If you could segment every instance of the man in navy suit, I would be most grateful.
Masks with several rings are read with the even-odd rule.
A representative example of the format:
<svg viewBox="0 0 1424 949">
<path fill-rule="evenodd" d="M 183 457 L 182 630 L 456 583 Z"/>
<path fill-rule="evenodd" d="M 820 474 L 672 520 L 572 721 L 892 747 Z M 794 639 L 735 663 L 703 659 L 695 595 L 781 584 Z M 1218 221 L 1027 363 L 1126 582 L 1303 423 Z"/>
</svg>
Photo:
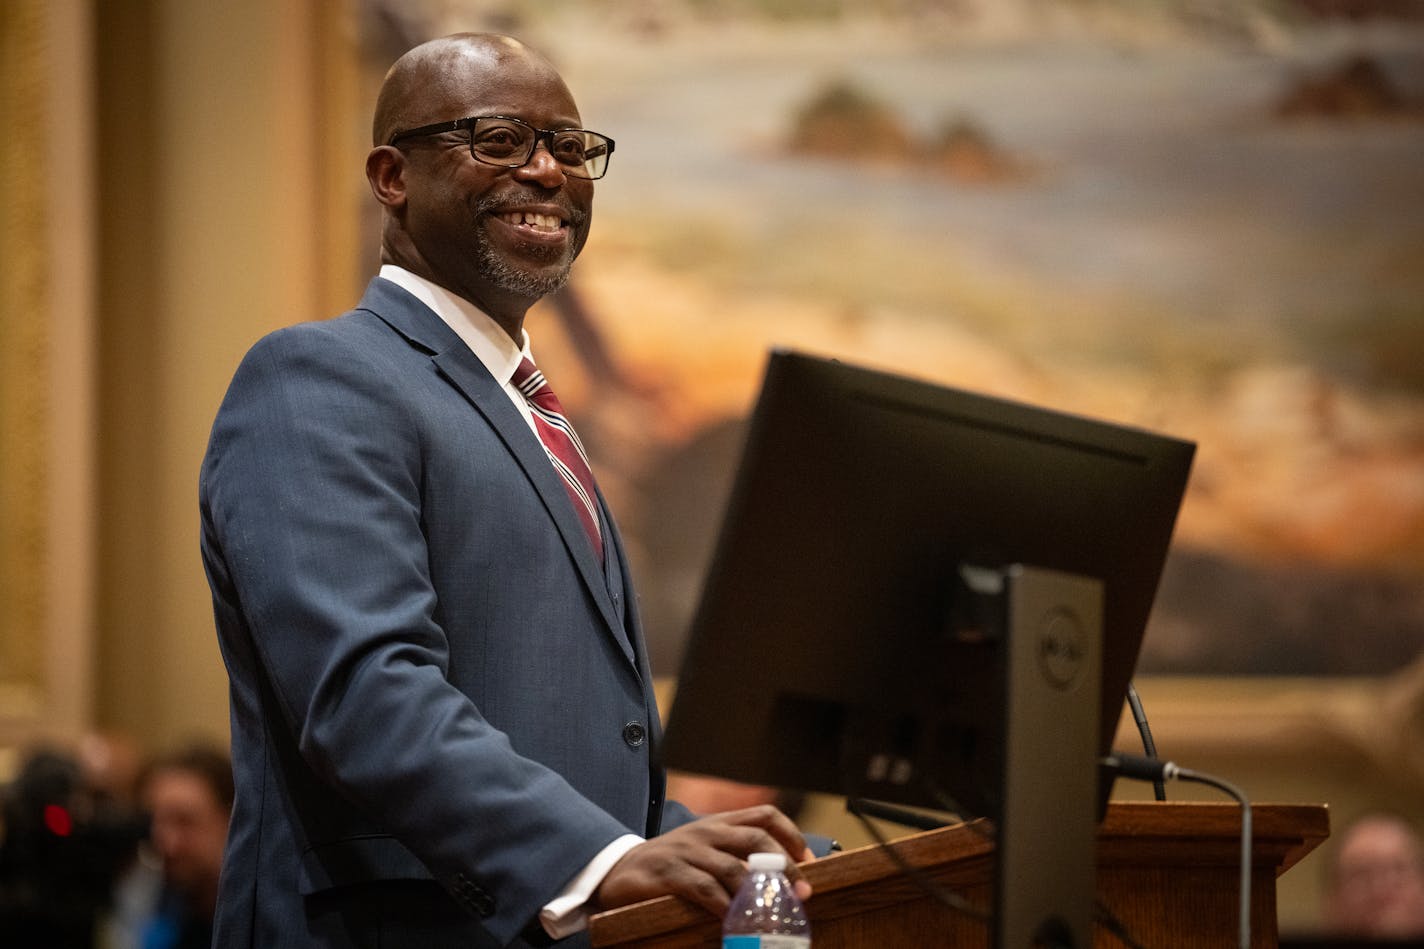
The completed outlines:
<svg viewBox="0 0 1424 949">
<path fill-rule="evenodd" d="M 336 319 L 288 327 L 257 342 L 239 367 L 216 420 L 201 475 L 202 545 L 229 682 L 236 797 L 221 882 L 215 937 L 217 947 L 484 947 L 582 942 L 588 912 L 671 892 L 721 913 L 751 851 L 779 849 L 802 858 L 806 841 L 781 812 L 761 806 L 697 820 L 663 796 L 657 709 L 622 543 L 600 495 L 587 528 L 535 430 L 530 405 L 510 381 L 530 351 L 523 320 L 530 305 L 562 285 L 588 234 L 594 180 L 604 172 L 614 143 L 582 128 L 572 95 L 548 61 L 507 36 L 461 34 L 421 45 L 394 64 L 378 96 L 367 178 L 383 209 L 382 268 L 356 309 Z"/>
</svg>

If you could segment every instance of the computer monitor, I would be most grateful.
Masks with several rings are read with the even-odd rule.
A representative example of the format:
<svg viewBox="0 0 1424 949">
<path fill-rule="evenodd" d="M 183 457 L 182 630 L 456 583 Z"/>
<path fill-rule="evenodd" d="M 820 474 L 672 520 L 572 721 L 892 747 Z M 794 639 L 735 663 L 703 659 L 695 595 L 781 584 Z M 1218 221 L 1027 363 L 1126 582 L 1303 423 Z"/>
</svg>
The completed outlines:
<svg viewBox="0 0 1424 949">
<path fill-rule="evenodd" d="M 1178 439 L 792 352 L 772 352 L 679 676 L 664 743 L 667 766 L 757 784 L 870 798 L 1002 818 L 1008 768 L 1027 769 L 1005 746 L 1009 712 L 1056 719 L 1052 708 L 1077 710 L 1092 726 L 1081 766 L 1096 775 L 1095 758 L 1109 752 L 1186 483 L 1195 446 Z M 1050 601 L 1066 588 L 1067 606 L 1046 602 L 1039 617 L 1011 604 L 1014 577 L 1048 578 Z M 1014 663 L 1039 663 L 1031 677 L 1053 701 L 1046 706 L 1014 685 Z M 1049 802 L 1062 768 L 1051 764 L 1019 781 Z M 1009 641 L 1016 624 L 1050 632 L 1015 659 Z M 1055 748 L 1050 721 L 1041 723 L 1040 747 Z"/>
</svg>

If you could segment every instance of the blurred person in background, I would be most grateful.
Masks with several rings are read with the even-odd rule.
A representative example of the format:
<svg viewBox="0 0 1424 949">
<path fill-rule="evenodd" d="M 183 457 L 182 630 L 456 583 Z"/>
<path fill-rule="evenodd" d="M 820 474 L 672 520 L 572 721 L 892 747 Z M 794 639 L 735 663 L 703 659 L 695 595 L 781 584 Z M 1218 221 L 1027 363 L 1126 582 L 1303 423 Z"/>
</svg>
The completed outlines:
<svg viewBox="0 0 1424 949">
<path fill-rule="evenodd" d="M 1424 843 L 1417 828 L 1402 815 L 1377 811 L 1364 814 L 1348 823 L 1340 833 L 1327 877 L 1323 917 L 1329 935 L 1359 939 L 1391 940 L 1424 939 Z"/>
<path fill-rule="evenodd" d="M 97 924 L 108 909 L 116 878 L 132 862 L 144 829 L 142 820 L 94 792 L 78 757 L 60 748 L 38 747 L 29 752 L 14 780 L 0 794 L 0 913 L 0 944 L 9 949 L 88 949 L 95 945 Z"/>
<path fill-rule="evenodd" d="M 211 944 L 219 876 L 234 796 L 234 784 L 230 760 L 226 752 L 205 744 L 194 744 L 155 760 L 145 771 L 140 788 L 140 798 L 151 819 L 150 846 L 161 867 L 161 880 L 153 905 L 136 927 L 138 949 L 207 949 Z"/>
<path fill-rule="evenodd" d="M 75 758 L 80 766 L 84 782 L 95 804 L 96 809 L 114 814 L 121 814 L 131 817 L 140 811 L 137 797 L 139 781 L 144 762 L 144 754 L 139 743 L 129 734 L 112 730 L 100 730 L 83 735 L 75 745 Z"/>
</svg>

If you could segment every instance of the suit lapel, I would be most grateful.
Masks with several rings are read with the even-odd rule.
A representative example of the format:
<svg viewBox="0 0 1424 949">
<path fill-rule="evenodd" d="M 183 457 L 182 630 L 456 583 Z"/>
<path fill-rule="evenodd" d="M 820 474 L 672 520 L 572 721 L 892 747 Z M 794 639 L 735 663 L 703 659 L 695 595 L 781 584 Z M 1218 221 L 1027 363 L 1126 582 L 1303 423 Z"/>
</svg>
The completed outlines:
<svg viewBox="0 0 1424 949">
<path fill-rule="evenodd" d="M 378 278 L 372 281 L 360 306 L 371 311 L 414 344 L 426 349 L 438 370 L 461 393 L 497 433 L 534 488 L 555 525 L 609 631 L 630 663 L 638 663 L 612 603 L 604 570 L 573 507 L 562 480 L 549 461 L 542 445 L 501 387 L 455 332 L 425 305 L 394 284 Z"/>
</svg>

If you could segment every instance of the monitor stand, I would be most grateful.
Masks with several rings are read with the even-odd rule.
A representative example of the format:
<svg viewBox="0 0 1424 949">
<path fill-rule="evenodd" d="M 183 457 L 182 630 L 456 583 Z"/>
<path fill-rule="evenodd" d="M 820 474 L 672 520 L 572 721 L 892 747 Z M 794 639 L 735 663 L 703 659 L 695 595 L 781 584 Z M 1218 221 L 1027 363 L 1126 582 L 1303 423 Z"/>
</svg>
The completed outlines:
<svg viewBox="0 0 1424 949">
<path fill-rule="evenodd" d="M 1094 869 L 1099 788 L 1097 763 L 1099 724 L 1103 586 L 1099 580 L 1029 566 L 1015 565 L 1000 569 L 963 568 L 961 578 L 997 620 L 1005 648 L 1002 792 L 997 815 L 996 874 L 993 945 L 999 949 L 1034 947 L 1089 949 L 1093 944 Z"/>
</svg>

